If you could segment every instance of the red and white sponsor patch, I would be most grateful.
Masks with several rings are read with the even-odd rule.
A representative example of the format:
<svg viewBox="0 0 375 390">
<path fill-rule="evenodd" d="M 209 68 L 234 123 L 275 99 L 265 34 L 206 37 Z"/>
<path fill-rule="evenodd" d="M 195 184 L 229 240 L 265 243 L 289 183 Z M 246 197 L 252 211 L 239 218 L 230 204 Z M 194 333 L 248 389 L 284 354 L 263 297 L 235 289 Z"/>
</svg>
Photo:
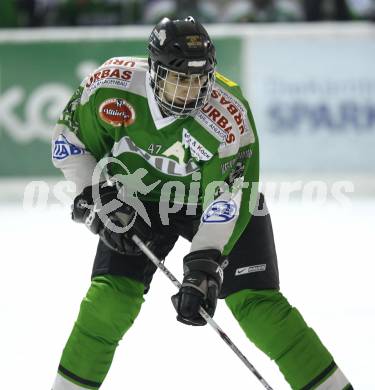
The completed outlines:
<svg viewBox="0 0 375 390">
<path fill-rule="evenodd" d="M 100 106 L 99 109 L 99 113 L 100 117 L 104 122 L 108 123 L 113 126 L 117 127 L 124 126 L 128 126 L 135 122 L 135 110 L 125 99 L 115 98 L 105 100 Z"/>
</svg>

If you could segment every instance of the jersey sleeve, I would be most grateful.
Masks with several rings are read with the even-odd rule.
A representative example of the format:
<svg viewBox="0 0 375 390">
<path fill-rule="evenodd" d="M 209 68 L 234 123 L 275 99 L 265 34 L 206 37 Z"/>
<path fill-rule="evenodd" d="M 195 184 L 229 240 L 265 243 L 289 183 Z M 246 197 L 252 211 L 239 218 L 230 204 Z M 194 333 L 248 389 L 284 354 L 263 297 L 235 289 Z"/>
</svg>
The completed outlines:
<svg viewBox="0 0 375 390">
<path fill-rule="evenodd" d="M 258 193 L 259 169 L 259 146 L 254 121 L 249 106 L 246 101 L 247 115 L 252 133 L 252 138 L 245 134 L 241 139 L 242 141 L 235 155 L 221 157 L 220 151 L 202 168 L 202 187 L 205 192 L 203 206 L 203 212 L 199 228 L 192 241 L 191 251 L 213 248 L 221 251 L 224 256 L 229 254 L 250 220 L 251 216 Z"/>
<path fill-rule="evenodd" d="M 74 93 L 61 115 L 53 131 L 52 140 L 52 161 L 55 167 L 61 170 L 66 180 L 72 181 L 76 187 L 76 194 L 78 194 L 86 187 L 93 184 L 93 174 L 98 161 L 110 151 L 114 142 L 108 131 L 100 122 L 97 117 L 96 102 L 97 98 L 94 94 L 88 101 L 82 102 L 82 94 L 84 91 L 84 82 Z M 95 181 L 99 181 L 104 180 L 103 175 L 98 175 Z"/>
</svg>

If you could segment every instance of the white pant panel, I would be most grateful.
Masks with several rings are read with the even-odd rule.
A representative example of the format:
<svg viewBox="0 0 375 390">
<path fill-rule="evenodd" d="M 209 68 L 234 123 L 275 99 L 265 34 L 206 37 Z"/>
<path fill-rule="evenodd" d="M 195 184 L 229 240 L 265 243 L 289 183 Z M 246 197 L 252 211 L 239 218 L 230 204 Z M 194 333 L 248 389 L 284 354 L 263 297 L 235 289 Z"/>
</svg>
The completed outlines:
<svg viewBox="0 0 375 390">
<path fill-rule="evenodd" d="M 66 379 L 59 374 L 57 374 L 52 390 L 87 390 L 87 388 L 82 387 L 71 382 Z"/>
<path fill-rule="evenodd" d="M 315 390 L 341 390 L 350 383 L 339 368 L 337 368 L 332 375 L 328 377 L 325 381 L 318 386 Z"/>
</svg>

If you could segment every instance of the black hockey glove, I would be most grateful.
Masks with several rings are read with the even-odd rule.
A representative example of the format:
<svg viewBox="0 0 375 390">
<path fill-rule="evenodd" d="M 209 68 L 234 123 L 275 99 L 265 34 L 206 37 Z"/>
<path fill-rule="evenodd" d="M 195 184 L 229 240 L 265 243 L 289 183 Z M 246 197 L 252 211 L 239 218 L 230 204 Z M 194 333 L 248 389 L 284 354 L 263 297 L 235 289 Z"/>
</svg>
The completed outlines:
<svg viewBox="0 0 375 390">
<path fill-rule="evenodd" d="M 200 305 L 212 317 L 215 311 L 218 297 L 221 287 L 223 279 L 223 271 L 220 265 L 221 261 L 221 254 L 219 250 L 211 249 L 206 250 L 201 250 L 190 253 L 184 257 L 184 276 L 181 288 L 176 295 L 172 296 L 172 302 L 178 314 L 176 319 L 185 324 L 199 326 L 205 325 L 206 322 L 199 313 Z"/>
<path fill-rule="evenodd" d="M 136 215 L 134 209 L 122 201 L 118 195 L 118 191 L 115 185 L 103 182 L 95 186 L 87 186 L 74 200 L 72 208 L 72 219 L 77 222 L 83 223 L 95 234 L 99 234 L 100 238 L 109 248 L 123 254 L 137 255 L 141 253 L 137 245 L 132 241 L 131 236 L 136 233 L 141 240 L 147 244 L 152 240 L 152 232 L 149 226 L 144 222 L 142 218 Z"/>
</svg>

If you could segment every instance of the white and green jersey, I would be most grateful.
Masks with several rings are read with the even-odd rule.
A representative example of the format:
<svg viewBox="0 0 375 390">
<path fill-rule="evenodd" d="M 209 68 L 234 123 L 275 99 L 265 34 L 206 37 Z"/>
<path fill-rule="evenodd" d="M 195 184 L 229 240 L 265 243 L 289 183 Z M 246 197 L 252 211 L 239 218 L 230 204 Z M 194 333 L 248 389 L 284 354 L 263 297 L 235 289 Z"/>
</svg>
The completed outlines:
<svg viewBox="0 0 375 390">
<path fill-rule="evenodd" d="M 144 188 L 153 188 L 149 191 L 140 191 L 136 194 L 140 200 L 157 202 L 162 200 L 201 205 L 204 210 L 199 229 L 192 242 L 191 250 L 212 248 L 219 249 L 225 255 L 229 253 L 249 221 L 251 215 L 250 196 L 252 184 L 258 182 L 259 166 L 258 139 L 250 108 L 237 85 L 218 73 L 210 98 L 201 110 L 193 117 L 178 118 L 174 117 L 163 117 L 156 102 L 150 85 L 147 59 L 128 57 L 111 58 L 83 80 L 64 110 L 54 130 L 53 141 L 53 164 L 62 170 L 67 180 L 75 182 L 78 192 L 92 184 L 92 175 L 98 161 L 107 155 L 116 158 L 120 163 L 110 165 L 110 175 L 129 175 L 141 168 L 145 173 L 142 178 Z M 172 190 L 173 199 L 165 198 Z"/>
</svg>

